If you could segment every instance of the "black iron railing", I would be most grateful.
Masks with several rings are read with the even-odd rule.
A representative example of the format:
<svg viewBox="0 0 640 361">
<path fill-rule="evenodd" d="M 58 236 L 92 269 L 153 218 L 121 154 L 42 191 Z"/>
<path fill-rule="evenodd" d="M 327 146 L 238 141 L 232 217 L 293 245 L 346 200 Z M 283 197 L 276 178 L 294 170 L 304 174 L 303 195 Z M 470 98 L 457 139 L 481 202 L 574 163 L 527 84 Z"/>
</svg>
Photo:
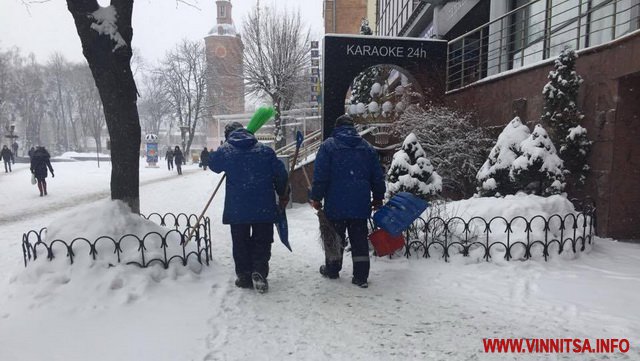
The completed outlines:
<svg viewBox="0 0 640 361">
<path fill-rule="evenodd" d="M 133 234 L 128 234 L 115 238 L 108 236 L 102 236 L 92 240 L 82 237 L 78 237 L 71 240 L 53 239 L 46 239 L 46 227 L 38 231 L 32 230 L 24 234 L 22 240 L 22 249 L 25 267 L 29 264 L 45 254 L 49 261 L 63 253 L 72 265 L 77 257 L 91 257 L 94 261 L 98 259 L 106 261 L 110 264 L 123 263 L 144 268 L 157 263 L 161 263 L 164 268 L 168 268 L 170 263 L 180 262 L 183 266 L 187 265 L 190 259 L 208 265 L 212 259 L 210 221 L 208 217 L 203 218 L 201 222 L 193 232 L 189 241 L 185 244 L 186 238 L 190 231 L 197 224 L 197 216 L 193 215 L 168 213 L 163 215 L 154 213 L 142 217 L 168 229 L 166 233 L 153 231 L 141 236 Z M 86 255 L 80 251 L 88 249 Z"/>
<path fill-rule="evenodd" d="M 445 218 L 440 217 L 418 218 L 404 234 L 405 240 L 404 256 L 409 257 L 413 256 L 432 257 L 436 251 L 447 261 L 455 252 L 467 257 L 473 252 L 479 252 L 482 258 L 488 261 L 498 253 L 504 252 L 504 259 L 528 260 L 540 255 L 546 261 L 553 252 L 560 254 L 569 251 L 575 253 L 584 251 L 592 242 L 595 232 L 595 203 L 591 200 L 579 202 L 574 202 L 577 212 L 562 215 L 556 214 L 546 217 L 539 215 L 529 218 L 519 216 L 509 219 L 502 217 L 494 217 L 488 220 L 481 217 L 465 219 L 459 217 Z"/>
</svg>

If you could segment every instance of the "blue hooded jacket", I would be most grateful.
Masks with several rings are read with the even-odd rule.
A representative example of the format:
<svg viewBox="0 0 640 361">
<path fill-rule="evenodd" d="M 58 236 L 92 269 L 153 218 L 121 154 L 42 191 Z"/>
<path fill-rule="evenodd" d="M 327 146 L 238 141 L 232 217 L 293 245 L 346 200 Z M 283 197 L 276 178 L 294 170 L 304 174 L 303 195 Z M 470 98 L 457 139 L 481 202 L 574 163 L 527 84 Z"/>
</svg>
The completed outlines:
<svg viewBox="0 0 640 361">
<path fill-rule="evenodd" d="M 325 200 L 324 208 L 327 216 L 330 220 L 353 219 L 365 219 L 370 217 L 371 211 L 371 199 L 382 200 L 386 189 L 383 172 L 376 152 L 370 144 L 361 138 L 353 126 L 341 126 L 334 129 L 332 136 L 323 142 L 317 153 L 315 161 L 311 198 L 318 201 Z"/>
<path fill-rule="evenodd" d="M 226 172 L 226 193 L 223 217 L 223 224 L 274 223 L 277 216 L 276 192 L 280 195 L 284 194 L 287 180 L 287 172 L 283 163 L 277 159 L 275 152 L 267 146 L 258 142 L 254 135 L 244 129 L 240 129 L 231 133 L 227 142 L 209 154 L 209 168 L 215 173 Z"/>
</svg>

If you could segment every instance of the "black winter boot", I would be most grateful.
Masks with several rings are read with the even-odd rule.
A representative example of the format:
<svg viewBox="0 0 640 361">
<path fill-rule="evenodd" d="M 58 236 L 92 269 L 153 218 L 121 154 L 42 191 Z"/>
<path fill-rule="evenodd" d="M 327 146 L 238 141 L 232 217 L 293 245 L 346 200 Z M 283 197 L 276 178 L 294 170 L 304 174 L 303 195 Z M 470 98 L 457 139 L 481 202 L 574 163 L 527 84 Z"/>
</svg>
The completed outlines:
<svg viewBox="0 0 640 361">
<path fill-rule="evenodd" d="M 368 288 L 368 284 L 367 280 L 363 280 L 353 277 L 352 280 L 352 284 L 356 285 L 361 288 Z"/>
<path fill-rule="evenodd" d="M 330 272 L 327 268 L 326 265 L 321 265 L 319 271 L 322 276 L 331 279 L 335 279 L 339 278 L 339 273 Z"/>
<path fill-rule="evenodd" d="M 253 272 L 252 275 L 253 286 L 257 292 L 262 293 L 266 293 L 268 290 L 268 281 L 261 274 L 257 272 Z"/>
<path fill-rule="evenodd" d="M 253 288 L 253 284 L 251 276 L 247 274 L 247 275 L 241 274 L 243 275 L 238 275 L 237 279 L 235 281 L 235 286 L 241 288 Z"/>
</svg>

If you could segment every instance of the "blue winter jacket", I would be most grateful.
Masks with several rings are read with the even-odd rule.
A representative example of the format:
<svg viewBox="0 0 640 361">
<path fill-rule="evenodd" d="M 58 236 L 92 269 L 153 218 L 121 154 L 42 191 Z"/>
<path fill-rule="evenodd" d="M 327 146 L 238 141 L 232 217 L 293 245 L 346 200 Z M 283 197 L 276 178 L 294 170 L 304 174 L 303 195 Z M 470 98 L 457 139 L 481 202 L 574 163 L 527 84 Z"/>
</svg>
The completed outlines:
<svg viewBox="0 0 640 361">
<path fill-rule="evenodd" d="M 324 141 L 317 153 L 314 166 L 313 185 L 311 198 L 318 201 L 325 200 L 324 208 L 328 218 L 333 220 L 350 219 L 365 219 L 371 216 L 371 199 L 382 200 L 385 192 L 385 186 L 383 172 L 376 152 L 370 144 L 361 138 L 353 126 L 342 126 L 334 129 L 331 137 Z"/>
<path fill-rule="evenodd" d="M 240 129 L 231 133 L 227 142 L 209 154 L 209 168 L 215 173 L 226 172 L 226 193 L 223 217 L 223 224 L 273 223 L 276 219 L 277 213 L 276 195 L 274 191 L 281 195 L 284 194 L 287 178 L 287 172 L 283 163 L 277 159 L 275 152 L 267 146 L 258 142 L 254 135 L 244 129 Z"/>
</svg>

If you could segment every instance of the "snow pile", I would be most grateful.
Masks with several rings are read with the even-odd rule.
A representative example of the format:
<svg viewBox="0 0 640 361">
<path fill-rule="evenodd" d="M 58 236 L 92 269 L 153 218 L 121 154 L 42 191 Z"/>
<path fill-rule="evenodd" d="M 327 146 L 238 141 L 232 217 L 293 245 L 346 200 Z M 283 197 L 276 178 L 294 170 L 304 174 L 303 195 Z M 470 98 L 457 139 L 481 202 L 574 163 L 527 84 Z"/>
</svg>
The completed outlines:
<svg viewBox="0 0 640 361">
<path fill-rule="evenodd" d="M 110 154 L 106 154 L 102 153 L 99 154 L 93 153 L 67 152 L 55 157 L 52 157 L 52 159 L 59 159 L 76 160 L 81 159 L 96 160 L 98 155 L 100 158 L 100 160 L 107 160 L 110 158 Z"/>
</svg>

